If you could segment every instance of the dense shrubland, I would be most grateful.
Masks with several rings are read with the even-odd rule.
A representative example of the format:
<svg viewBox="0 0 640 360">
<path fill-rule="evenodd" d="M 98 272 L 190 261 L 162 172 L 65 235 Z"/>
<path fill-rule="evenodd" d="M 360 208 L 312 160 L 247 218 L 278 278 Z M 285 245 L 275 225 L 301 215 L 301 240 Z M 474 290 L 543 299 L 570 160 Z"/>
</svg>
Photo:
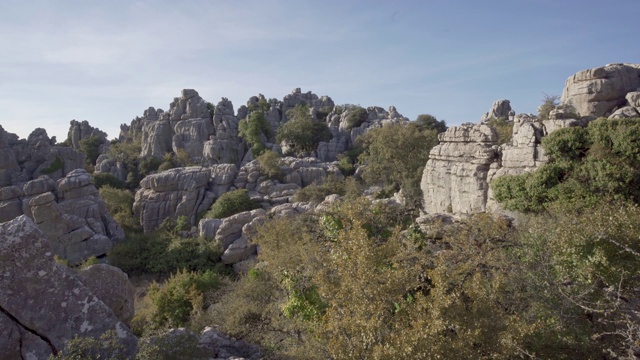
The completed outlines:
<svg viewBox="0 0 640 360">
<path fill-rule="evenodd" d="M 230 335 L 261 345 L 273 359 L 445 359 L 462 358 L 495 359 L 532 358 L 576 359 L 633 358 L 640 347 L 639 303 L 640 276 L 640 216 L 639 199 L 640 123 L 636 120 L 597 120 L 586 127 L 558 130 L 544 139 L 543 146 L 551 161 L 533 173 L 499 178 L 492 185 L 495 196 L 506 208 L 524 212 L 516 226 L 506 219 L 478 213 L 448 227 L 436 221 L 423 230 L 414 224 L 416 202 L 409 201 L 407 207 L 393 207 L 361 197 L 362 182 L 353 178 L 333 179 L 301 189 L 294 200 L 319 202 L 333 192 L 347 199 L 321 214 L 271 219 L 258 229 L 252 241 L 260 245 L 259 263 L 245 275 L 233 275 L 219 263 L 220 250 L 206 240 L 181 237 L 190 228 L 185 219 L 169 220 L 154 234 L 142 234 L 130 212 L 133 197 L 129 191 L 105 186 L 100 190 L 114 217 L 127 229 L 128 239 L 114 248 L 109 260 L 132 275 L 154 274 L 165 281 L 151 287 L 133 323 L 137 335 L 150 336 L 169 327 L 185 326 L 196 331 L 215 324 Z M 345 157 L 364 166 L 362 176 L 366 185 L 383 184 L 393 191 L 401 189 L 408 199 L 418 190 L 419 175 L 442 128 L 434 118 L 423 117 L 423 123 L 374 129 L 361 137 L 360 148 Z M 247 194 L 237 190 L 220 198 L 213 206 L 222 208 L 218 218 L 249 207 Z M 266 152 L 262 171 L 277 170 L 278 155 Z"/>
</svg>

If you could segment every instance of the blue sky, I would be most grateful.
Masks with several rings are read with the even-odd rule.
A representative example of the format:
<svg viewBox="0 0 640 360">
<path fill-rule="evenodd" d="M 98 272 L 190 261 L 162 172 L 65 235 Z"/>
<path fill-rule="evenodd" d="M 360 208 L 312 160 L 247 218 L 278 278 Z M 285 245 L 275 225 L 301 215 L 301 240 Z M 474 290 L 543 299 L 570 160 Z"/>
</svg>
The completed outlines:
<svg viewBox="0 0 640 360">
<path fill-rule="evenodd" d="M 111 139 L 118 135 L 120 123 L 128 123 L 150 106 L 166 109 L 182 88 L 195 88 L 205 100 L 215 103 L 227 96 L 236 108 L 258 93 L 280 99 L 294 88 L 330 96 L 337 104 L 352 103 L 364 106 L 396 106 L 399 112 L 411 119 L 428 112 L 451 125 L 477 121 L 496 99 L 508 98 L 516 112 L 534 112 L 545 94 L 560 94 L 567 77 L 580 70 L 618 62 L 640 63 L 640 48 L 636 43 L 640 30 L 637 24 L 640 1 L 547 0 L 391 1 L 204 1 L 74 1 L 2 0 L 0 8 L 0 126 L 25 138 L 35 127 L 42 127 L 61 141 L 66 137 L 70 119 L 85 120 L 107 132 Z"/>
</svg>

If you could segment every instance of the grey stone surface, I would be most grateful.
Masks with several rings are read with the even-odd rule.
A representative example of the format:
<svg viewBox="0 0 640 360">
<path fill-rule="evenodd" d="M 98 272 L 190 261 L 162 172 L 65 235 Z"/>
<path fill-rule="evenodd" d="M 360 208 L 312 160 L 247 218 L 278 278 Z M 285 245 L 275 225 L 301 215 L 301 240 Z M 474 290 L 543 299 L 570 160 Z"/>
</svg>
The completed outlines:
<svg viewBox="0 0 640 360">
<path fill-rule="evenodd" d="M 65 343 L 77 335 L 96 337 L 109 330 L 114 330 L 132 355 L 135 350 L 136 339 L 126 325 L 119 321 L 112 311 L 78 280 L 74 273 L 53 261 L 53 253 L 43 232 L 27 217 L 23 215 L 8 222 L 0 224 L 0 231 L 3 235 L 0 244 L 0 299 L 0 312 L 6 316 L 2 321 L 7 322 L 6 317 L 9 317 L 13 326 L 26 330 L 27 336 L 22 330 L 20 336 L 29 344 L 33 344 L 33 353 L 40 353 L 44 342 L 49 353 L 54 353 L 62 349 Z M 12 338 L 17 336 L 12 329 Z M 31 351 L 23 348 L 23 352 Z M 1 354 L 6 349 L 0 349 Z"/>
<path fill-rule="evenodd" d="M 83 284 L 97 297 L 110 308 L 120 321 L 128 325 L 133 318 L 134 314 L 134 289 L 128 278 L 127 274 L 118 268 L 107 264 L 96 264 L 78 271 L 78 277 Z"/>
<path fill-rule="evenodd" d="M 500 118 L 509 119 L 510 115 L 513 111 L 510 104 L 509 100 L 504 99 L 502 100 L 498 100 L 493 103 L 491 109 L 481 117 L 481 122 L 485 122 L 493 118 L 497 119 Z"/>
</svg>

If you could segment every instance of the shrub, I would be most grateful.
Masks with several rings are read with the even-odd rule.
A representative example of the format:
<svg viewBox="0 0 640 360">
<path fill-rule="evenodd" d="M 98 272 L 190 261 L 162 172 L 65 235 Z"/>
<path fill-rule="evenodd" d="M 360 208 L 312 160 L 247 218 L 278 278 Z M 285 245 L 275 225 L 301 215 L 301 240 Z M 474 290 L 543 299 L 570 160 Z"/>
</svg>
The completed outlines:
<svg viewBox="0 0 640 360">
<path fill-rule="evenodd" d="M 353 128 L 358 127 L 367 120 L 368 115 L 367 110 L 359 106 L 349 109 L 349 114 L 346 119 L 347 127 L 347 131 Z"/>
<path fill-rule="evenodd" d="M 230 191 L 225 193 L 218 198 L 212 206 L 210 210 L 205 214 L 205 218 L 217 218 L 219 219 L 231 216 L 241 212 L 248 211 L 259 208 L 260 206 L 249 198 L 247 189 L 237 189 L 239 190 Z"/>
<path fill-rule="evenodd" d="M 410 197 L 406 196 L 409 207 L 419 208 L 422 197 L 419 186 L 421 175 L 420 168 L 426 164 L 432 147 L 438 143 L 436 130 L 419 131 L 415 124 L 386 126 L 369 131 L 358 139 L 359 144 L 364 148 L 364 152 L 359 156 L 359 161 L 364 167 L 362 177 L 369 184 L 381 184 L 391 186 L 397 190 L 401 189 Z"/>
<path fill-rule="evenodd" d="M 128 233 L 125 241 L 117 242 L 110 251 L 108 257 L 110 263 L 120 268 L 130 275 L 155 274 L 165 275 L 184 269 L 191 271 L 221 271 L 219 260 L 221 253 L 219 248 L 215 245 L 202 239 L 174 237 L 170 234 L 160 231 L 155 232 L 143 234 L 137 233 Z"/>
<path fill-rule="evenodd" d="M 95 164 L 97 159 L 100 154 L 100 146 L 105 143 L 106 140 L 98 137 L 93 136 L 88 138 L 84 139 L 79 142 L 80 151 L 85 154 L 87 163 L 93 165 Z"/>
<path fill-rule="evenodd" d="M 45 175 L 51 174 L 59 170 L 63 169 L 64 165 L 64 162 L 60 156 L 56 155 L 55 159 L 54 160 L 48 167 L 43 169 L 40 172 L 43 174 L 47 174 Z"/>
<path fill-rule="evenodd" d="M 492 118 L 487 121 L 487 125 L 495 129 L 498 137 L 497 142 L 500 145 L 510 142 L 512 138 L 513 128 L 513 123 L 504 118 Z"/>
<path fill-rule="evenodd" d="M 239 136 L 243 138 L 251 148 L 254 157 L 258 157 L 265 149 L 263 143 L 262 137 L 268 138 L 271 137 L 271 128 L 263 112 L 261 111 L 252 111 L 248 118 L 244 119 L 239 122 Z"/>
<path fill-rule="evenodd" d="M 420 131 L 429 130 L 435 130 L 438 134 L 447 130 L 447 126 L 444 120 L 439 121 L 437 118 L 429 114 L 420 114 L 415 121 L 415 123 Z"/>
<path fill-rule="evenodd" d="M 136 329 L 136 333 L 142 333 L 150 329 L 159 329 L 167 327 L 182 327 L 186 325 L 191 315 L 204 309 L 206 304 L 205 299 L 205 293 L 215 289 L 219 286 L 219 277 L 210 270 L 200 274 L 184 270 L 180 270 L 169 278 L 163 285 L 153 283 L 149 289 L 148 299 L 149 307 L 137 315 L 132 322 L 132 326 Z"/>
<path fill-rule="evenodd" d="M 550 112 L 556 108 L 559 104 L 559 95 L 552 95 L 544 94 L 543 100 L 541 105 L 537 108 L 538 114 L 538 118 L 541 120 L 548 120 Z"/>
<path fill-rule="evenodd" d="M 105 359 L 116 360 L 124 360 L 129 358 L 126 351 L 117 334 L 113 329 L 104 333 L 98 338 L 76 336 L 65 345 L 65 348 L 56 355 L 51 355 L 48 360 L 101 360 Z"/>
<path fill-rule="evenodd" d="M 345 180 L 330 176 L 323 182 L 319 184 L 315 183 L 297 190 L 293 198 L 293 202 L 306 202 L 321 203 L 329 195 L 333 194 L 344 195 L 345 193 Z"/>
<path fill-rule="evenodd" d="M 199 348 L 199 336 L 189 331 L 175 330 L 158 335 L 147 336 L 140 340 L 139 345 L 139 350 L 135 360 L 183 360 L 187 359 L 194 360 L 205 360 L 210 358 L 205 349 Z"/>
<path fill-rule="evenodd" d="M 257 159 L 259 164 L 259 168 L 261 173 L 271 179 L 276 180 L 282 180 L 283 176 L 283 172 L 280 168 L 280 156 L 276 153 L 270 150 L 266 150 Z"/>
<path fill-rule="evenodd" d="M 109 173 L 92 173 L 92 179 L 93 183 L 98 190 L 104 186 L 109 186 L 115 189 L 123 189 L 127 186 L 125 183 L 117 178 L 113 175 Z"/>
<path fill-rule="evenodd" d="M 326 123 L 312 118 L 308 106 L 304 105 L 298 105 L 287 113 L 289 120 L 284 124 L 279 127 L 276 138 L 278 142 L 286 142 L 293 145 L 295 151 L 299 154 L 314 151 L 321 141 L 327 141 L 331 139 L 332 135 Z"/>
<path fill-rule="evenodd" d="M 131 191 L 123 189 L 117 189 L 108 185 L 104 185 L 99 190 L 100 196 L 105 202 L 109 212 L 116 222 L 127 231 L 141 231 L 139 220 L 134 217 L 132 210 L 134 199 L 134 195 Z"/>
</svg>

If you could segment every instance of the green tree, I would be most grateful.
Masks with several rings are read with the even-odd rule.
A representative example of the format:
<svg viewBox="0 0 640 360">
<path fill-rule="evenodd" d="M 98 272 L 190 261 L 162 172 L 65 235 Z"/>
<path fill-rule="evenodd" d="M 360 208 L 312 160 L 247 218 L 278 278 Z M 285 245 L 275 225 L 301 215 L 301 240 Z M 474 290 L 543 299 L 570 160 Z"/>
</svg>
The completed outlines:
<svg viewBox="0 0 640 360">
<path fill-rule="evenodd" d="M 548 120 L 550 112 L 556 108 L 559 104 L 560 97 L 557 95 L 549 95 L 545 93 L 543 98 L 542 103 L 537 109 L 538 113 L 538 118 L 541 120 Z"/>
<path fill-rule="evenodd" d="M 439 133 L 447 131 L 447 126 L 445 120 L 437 120 L 436 117 L 429 114 L 421 114 L 416 118 L 415 123 L 420 131 L 429 130 L 435 130 Z"/>
<path fill-rule="evenodd" d="M 239 126 L 239 134 L 247 143 L 250 147 L 254 157 L 259 156 L 262 152 L 266 150 L 263 143 L 272 136 L 271 132 L 271 128 L 263 112 L 258 110 L 250 113 L 250 114 L 247 118 L 240 121 Z"/>
<path fill-rule="evenodd" d="M 245 211 L 249 211 L 257 208 L 260 206 L 250 199 L 246 189 L 238 189 L 236 190 L 227 192 L 221 195 L 215 202 L 205 216 L 207 218 L 217 218 L 219 219 L 231 216 Z"/>
<path fill-rule="evenodd" d="M 513 127 L 513 123 L 504 118 L 492 118 L 487 121 L 487 125 L 495 129 L 498 136 L 498 140 L 497 141 L 499 145 L 507 143 L 511 141 L 512 137 Z"/>
<path fill-rule="evenodd" d="M 294 151 L 299 154 L 315 150 L 321 141 L 328 141 L 333 137 L 326 123 L 314 119 L 310 113 L 308 106 L 300 104 L 286 114 L 289 120 L 284 124 L 279 127 L 276 140 L 279 142 L 286 142 L 293 145 Z"/>
<path fill-rule="evenodd" d="M 347 131 L 355 127 L 358 127 L 367 120 L 368 116 L 367 110 L 359 106 L 352 106 L 348 109 L 349 113 L 346 120 L 347 124 Z"/>
<path fill-rule="evenodd" d="M 104 144 L 107 141 L 98 137 L 93 136 L 88 138 L 84 139 L 79 142 L 80 151 L 85 154 L 87 163 L 93 165 L 95 165 L 97 159 L 100 154 L 100 146 Z"/>
<path fill-rule="evenodd" d="M 428 160 L 430 151 L 438 142 L 436 130 L 419 131 L 415 124 L 407 125 L 392 125 L 374 129 L 361 136 L 358 141 L 365 151 L 359 156 L 359 162 L 364 165 L 363 178 L 369 184 L 381 184 L 389 186 L 396 190 L 402 189 L 411 207 L 419 207 L 422 195 L 419 185 L 422 174 L 422 169 Z"/>
</svg>

